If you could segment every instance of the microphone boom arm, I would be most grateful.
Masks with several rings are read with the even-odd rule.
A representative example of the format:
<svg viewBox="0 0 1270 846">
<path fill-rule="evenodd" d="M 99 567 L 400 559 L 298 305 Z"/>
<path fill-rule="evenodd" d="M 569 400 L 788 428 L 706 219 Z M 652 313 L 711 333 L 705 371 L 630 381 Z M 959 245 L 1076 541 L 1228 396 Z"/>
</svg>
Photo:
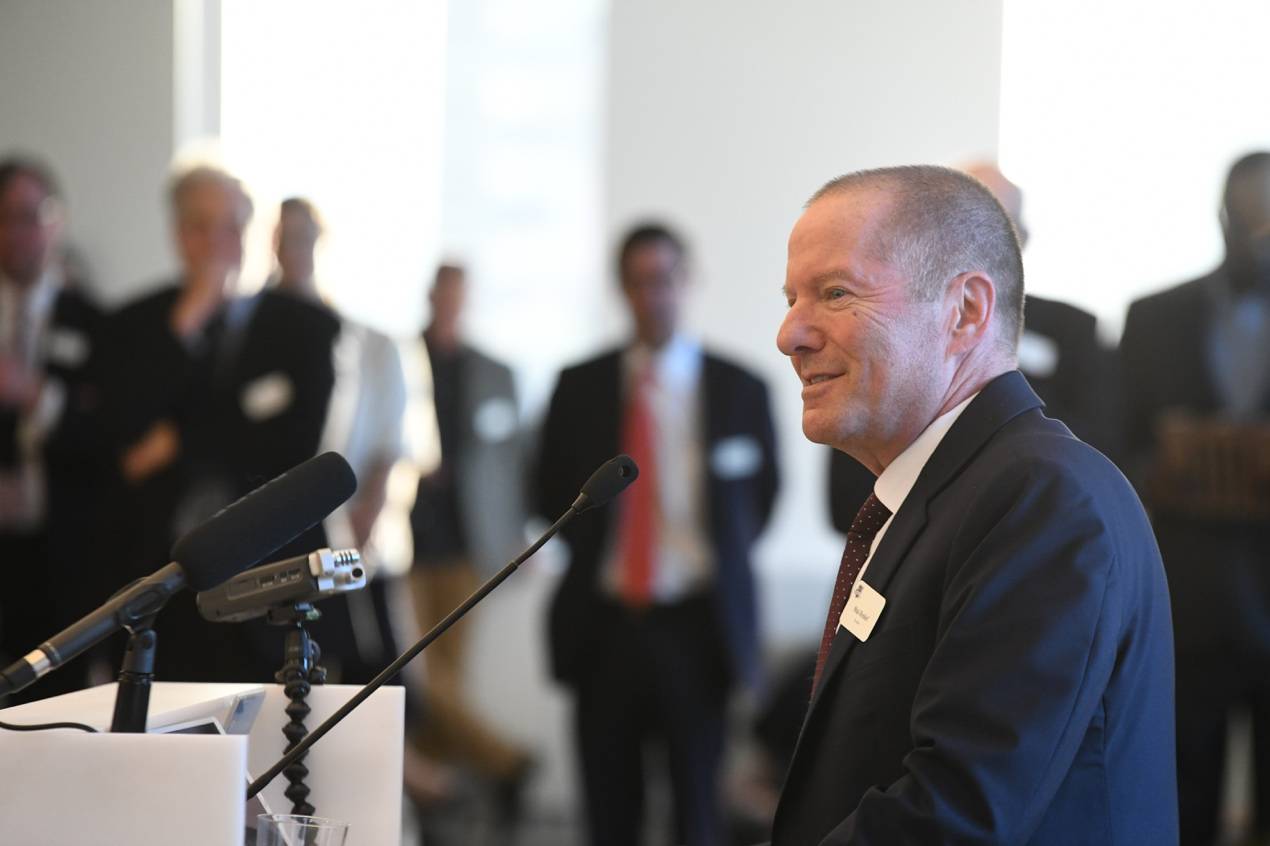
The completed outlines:
<svg viewBox="0 0 1270 846">
<path fill-rule="evenodd" d="M 298 744 L 248 786 L 247 799 L 253 798 L 287 767 L 306 753 L 308 749 L 428 646 L 513 573 L 565 525 L 579 513 L 576 501 L 538 540 L 483 584 L 411 647 L 403 653 L 329 717 L 305 736 Z"/>
</svg>

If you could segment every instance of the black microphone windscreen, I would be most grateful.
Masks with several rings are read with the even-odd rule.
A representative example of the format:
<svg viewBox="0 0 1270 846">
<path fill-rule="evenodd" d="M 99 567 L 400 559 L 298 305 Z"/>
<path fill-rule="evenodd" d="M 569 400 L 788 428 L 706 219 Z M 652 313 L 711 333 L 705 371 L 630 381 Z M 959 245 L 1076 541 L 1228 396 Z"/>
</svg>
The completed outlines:
<svg viewBox="0 0 1270 846">
<path fill-rule="evenodd" d="M 178 540 L 172 550 L 172 557 L 185 571 L 188 583 L 194 591 L 209 590 L 262 560 L 325 518 L 355 492 L 357 483 L 353 472 L 344 458 L 332 451 L 310 459 L 253 491 L 225 508 Z"/>
<path fill-rule="evenodd" d="M 607 461 L 596 470 L 582 487 L 579 499 L 583 502 L 579 512 L 605 505 L 620 493 L 638 477 L 639 471 L 635 462 L 628 455 L 622 454 Z"/>
</svg>

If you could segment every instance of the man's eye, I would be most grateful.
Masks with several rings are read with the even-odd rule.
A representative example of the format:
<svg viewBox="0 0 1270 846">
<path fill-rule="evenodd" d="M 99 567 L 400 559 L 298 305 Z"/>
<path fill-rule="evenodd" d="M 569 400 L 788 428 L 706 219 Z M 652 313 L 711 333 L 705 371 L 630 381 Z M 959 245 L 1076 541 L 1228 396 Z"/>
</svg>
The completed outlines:
<svg viewBox="0 0 1270 846">
<path fill-rule="evenodd" d="M 848 295 L 846 289 L 834 287 L 827 290 L 825 294 L 826 299 L 834 300 L 843 298 Z"/>
</svg>

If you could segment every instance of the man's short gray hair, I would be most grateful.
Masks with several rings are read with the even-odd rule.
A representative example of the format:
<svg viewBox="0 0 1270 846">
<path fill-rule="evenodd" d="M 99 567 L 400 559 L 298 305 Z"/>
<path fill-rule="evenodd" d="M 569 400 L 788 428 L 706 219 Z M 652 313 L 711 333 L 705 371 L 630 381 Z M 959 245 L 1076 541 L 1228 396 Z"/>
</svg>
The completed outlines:
<svg viewBox="0 0 1270 846">
<path fill-rule="evenodd" d="M 1003 341 L 1013 352 L 1022 329 L 1024 280 L 1021 251 L 1017 234 L 1004 208 L 981 182 L 962 172 L 934 165 L 914 165 L 865 170 L 843 175 L 825 184 L 808 200 L 807 207 L 829 195 L 876 191 L 892 201 L 871 249 L 875 258 L 895 264 L 912 279 L 914 297 L 928 301 L 941 295 L 947 282 L 961 273 L 980 270 L 992 279 L 996 287 L 996 308 Z"/>
<path fill-rule="evenodd" d="M 242 182 L 227 171 L 219 167 L 206 164 L 199 164 L 176 172 L 170 177 L 167 193 L 170 211 L 174 220 L 180 219 L 186 194 L 192 189 L 202 184 L 213 184 L 222 186 L 238 194 L 241 199 L 244 210 L 244 220 L 249 219 L 253 211 L 253 202 Z"/>
</svg>

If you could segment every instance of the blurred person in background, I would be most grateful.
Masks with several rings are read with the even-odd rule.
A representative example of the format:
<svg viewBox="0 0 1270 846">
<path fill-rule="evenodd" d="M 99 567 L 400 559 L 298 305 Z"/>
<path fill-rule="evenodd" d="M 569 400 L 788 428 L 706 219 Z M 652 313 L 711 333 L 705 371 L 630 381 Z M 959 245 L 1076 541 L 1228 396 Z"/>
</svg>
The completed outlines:
<svg viewBox="0 0 1270 846">
<path fill-rule="evenodd" d="M 385 334 L 341 316 L 341 326 L 331 354 L 336 374 L 319 452 L 336 451 L 346 458 L 359 482 L 354 496 L 322 522 L 330 545 L 337 548 L 353 547 L 360 550 L 370 578 L 367 589 L 321 603 L 325 618 L 311 629 L 320 642 L 329 629 L 347 628 L 363 669 L 345 673 L 363 684 L 394 659 L 399 651 L 397 632 L 401 627 L 393 617 L 399 577 L 410 564 L 399 560 L 402 549 L 408 549 L 408 538 L 394 536 L 397 529 L 407 527 L 408 514 L 395 514 L 396 505 L 389 495 L 389 484 L 395 473 L 405 472 L 403 428 L 407 401 L 406 381 L 396 343 Z M 316 278 L 316 248 L 326 228 L 315 206 L 306 198 L 294 197 L 282 201 L 273 240 L 277 268 L 269 284 L 277 292 L 319 305 L 326 305 Z M 403 763 L 407 795 L 423 806 L 433 806 L 453 797 L 452 775 L 406 745 Z M 411 700 L 408 713 L 416 709 Z"/>
<path fill-rule="evenodd" d="M 1134 302 L 1129 309 L 1120 346 L 1127 411 L 1125 440 L 1128 468 L 1150 509 L 1171 586 L 1176 643 L 1178 757 L 1182 844 L 1202 846 L 1217 842 L 1226 756 L 1228 715 L 1238 706 L 1251 709 L 1254 737 L 1256 834 L 1260 841 L 1270 839 L 1270 152 L 1255 152 L 1236 161 L 1227 173 L 1220 214 L 1225 244 L 1225 260 L 1209 274 Z"/>
<path fill-rule="evenodd" d="M 59 251 L 64 223 L 64 207 L 60 190 L 48 166 L 33 158 L 14 155 L 0 160 L 0 561 L 5 562 L 6 582 L 0 593 L 0 661 L 13 661 L 105 599 L 91 562 L 93 521 L 101 478 L 93 415 L 97 398 L 89 376 L 100 312 L 64 269 Z M 83 661 L 11 698 L 10 704 L 68 691 L 84 684 Z"/>
<path fill-rule="evenodd" d="M 399 653 L 390 608 L 390 593 L 403 566 L 386 561 L 375 530 L 388 501 L 388 481 L 403 454 L 403 425 L 406 403 L 405 379 L 396 345 L 388 336 L 337 314 L 340 326 L 330 352 L 335 375 L 318 452 L 334 451 L 346 457 L 358 481 L 356 493 L 322 522 L 330 547 L 353 548 L 360 550 L 370 578 L 366 589 L 323 601 L 324 619 L 312 627 L 316 638 L 351 636 L 356 656 L 340 655 L 344 680 L 361 684 L 369 681 Z M 277 268 L 269 286 L 273 291 L 322 309 L 330 309 L 316 280 L 316 248 L 325 228 L 316 207 L 306 198 L 294 197 L 282 201 L 273 240 Z M 401 544 L 387 543 L 388 555 Z"/>
<path fill-rule="evenodd" d="M 235 294 L 245 230 L 253 205 L 240 182 L 223 170 L 203 164 L 175 174 L 168 190 L 174 240 L 181 270 L 168 285 L 125 306 L 108 321 L 103 336 L 101 377 L 105 415 L 118 463 L 120 487 L 111 504 L 118 564 L 114 578 L 119 585 L 168 561 L 171 542 L 232 501 L 319 452 L 335 375 L 331 350 L 341 328 L 338 318 L 324 306 L 268 290 L 249 298 Z M 263 624 L 214 625 L 199 618 L 191 594 L 175 596 L 159 619 L 156 673 L 159 679 L 202 681 L 270 681 L 283 662 L 283 630 Z M 333 682 L 340 679 L 343 666 L 358 659 L 350 633 L 317 635 Z M 309 552 L 327 545 L 323 528 L 318 525 L 275 553 L 270 560 Z"/>
<path fill-rule="evenodd" d="M 514 379 L 510 368 L 477 349 L 463 337 L 462 318 L 468 286 L 465 268 L 445 263 L 438 268 L 429 294 L 431 317 L 420 339 L 426 355 L 440 448 L 440 464 L 420 478 L 410 519 L 414 561 L 410 577 L 419 629 L 426 633 L 476 590 L 483 578 L 498 570 L 521 550 L 526 516 L 522 493 L 524 456 Z M 497 823 L 506 834 L 516 825 L 521 811 L 522 793 L 534 763 L 529 751 L 484 721 L 465 692 L 471 619 L 464 618 L 430 646 L 427 654 L 423 719 L 418 740 L 424 753 L 448 763 L 465 765 L 492 786 Z"/>
<path fill-rule="evenodd" d="M 571 557 L 550 609 L 549 646 L 554 676 L 573 693 L 575 731 L 590 843 L 614 846 L 643 842 L 646 742 L 667 750 L 676 842 L 707 846 L 723 842 L 719 777 L 724 751 L 726 705 L 735 684 L 755 685 L 759 674 L 759 629 L 750 551 L 770 516 L 779 480 L 766 385 L 749 371 L 707 350 L 679 326 L 689 284 L 684 241 L 666 225 L 651 223 L 633 228 L 622 239 L 616 262 L 622 293 L 635 330 L 630 343 L 561 372 L 544 424 L 534 480 L 537 512 L 552 521 L 566 510 L 592 471 L 616 454 L 627 452 L 640 467 L 640 477 L 612 507 L 583 514 L 561 532 Z"/>
</svg>

